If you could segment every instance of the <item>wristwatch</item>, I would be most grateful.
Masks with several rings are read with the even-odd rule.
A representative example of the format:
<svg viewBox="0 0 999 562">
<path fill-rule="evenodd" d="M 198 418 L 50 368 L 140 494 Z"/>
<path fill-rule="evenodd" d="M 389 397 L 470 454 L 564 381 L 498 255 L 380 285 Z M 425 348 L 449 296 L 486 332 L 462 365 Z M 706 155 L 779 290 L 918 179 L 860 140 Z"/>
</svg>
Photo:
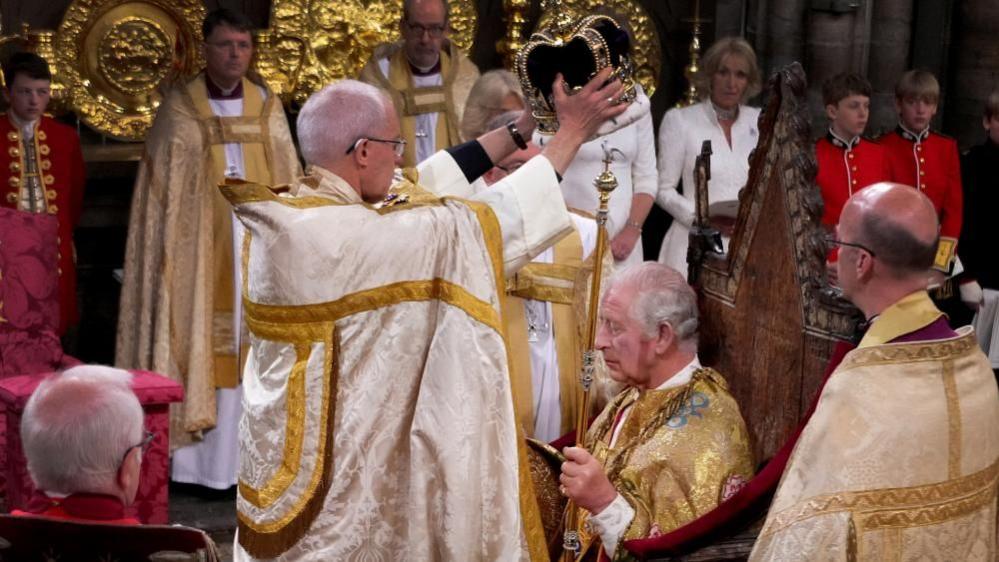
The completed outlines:
<svg viewBox="0 0 999 562">
<path fill-rule="evenodd" d="M 519 149 L 523 150 L 528 148 L 526 141 L 517 128 L 514 122 L 510 121 L 506 126 L 507 129 L 516 145 Z"/>
</svg>

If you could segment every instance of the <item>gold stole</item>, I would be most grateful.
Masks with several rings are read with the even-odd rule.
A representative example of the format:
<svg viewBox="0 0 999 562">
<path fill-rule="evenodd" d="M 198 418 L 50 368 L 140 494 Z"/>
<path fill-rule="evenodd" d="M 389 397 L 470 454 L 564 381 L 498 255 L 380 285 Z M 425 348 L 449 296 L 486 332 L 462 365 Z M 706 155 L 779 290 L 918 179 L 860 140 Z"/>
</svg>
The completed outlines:
<svg viewBox="0 0 999 562">
<path fill-rule="evenodd" d="M 221 184 L 224 178 L 226 159 L 224 149 L 225 143 L 238 143 L 242 144 L 245 180 L 249 182 L 270 185 L 272 181 L 269 166 L 267 143 L 269 139 L 268 122 L 272 104 L 265 101 L 257 86 L 247 79 L 243 78 L 243 114 L 239 117 L 221 117 L 214 114 L 209 103 L 205 76 L 202 74 L 188 84 L 188 94 L 199 116 L 203 138 L 210 147 L 210 161 L 205 168 L 211 176 L 205 184 L 212 186 Z M 237 334 L 232 333 L 232 319 L 234 298 L 232 221 L 231 206 L 219 189 L 211 189 L 213 265 L 213 301 L 212 327 L 215 383 L 219 388 L 232 388 L 239 384 L 240 363 L 233 350 Z"/>
<path fill-rule="evenodd" d="M 442 86 L 414 87 L 409 63 L 402 48 L 389 58 L 389 67 L 387 89 L 393 99 L 393 104 L 398 114 L 403 138 L 407 141 L 403 158 L 404 166 L 409 167 L 415 166 L 416 115 L 430 113 L 439 113 L 435 131 L 435 149 L 440 150 L 460 143 L 458 128 L 458 117 L 455 112 L 451 89 L 459 66 L 456 62 L 452 62 L 450 55 L 443 49 L 440 54 Z"/>
<path fill-rule="evenodd" d="M 578 277 L 583 268 L 583 248 L 579 233 L 575 230 L 554 246 L 554 263 L 529 263 L 507 282 L 507 294 L 502 312 L 505 330 L 511 344 L 510 363 L 512 387 L 519 423 L 528 436 L 533 436 L 534 427 L 532 378 L 525 304 L 526 299 L 551 302 L 553 330 L 559 367 L 562 433 L 569 431 L 575 425 L 575 414 L 578 409 L 576 387 L 581 367 L 581 337 L 574 307 Z"/>
</svg>

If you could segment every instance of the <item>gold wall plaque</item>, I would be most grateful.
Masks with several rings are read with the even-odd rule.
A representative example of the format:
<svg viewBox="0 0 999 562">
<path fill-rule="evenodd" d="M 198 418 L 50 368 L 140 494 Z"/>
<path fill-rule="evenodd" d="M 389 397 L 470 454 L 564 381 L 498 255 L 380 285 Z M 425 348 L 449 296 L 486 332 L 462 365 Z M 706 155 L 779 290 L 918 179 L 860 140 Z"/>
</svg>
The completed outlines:
<svg viewBox="0 0 999 562">
<path fill-rule="evenodd" d="M 269 29 L 257 34 L 258 46 L 256 61 L 256 70 L 285 101 L 303 104 L 310 95 L 335 80 L 356 77 L 376 46 L 381 43 L 394 41 L 399 38 L 399 22 L 402 10 L 402 0 L 273 0 Z M 450 7 L 451 41 L 467 52 L 476 33 L 477 14 L 473 0 L 451 0 Z"/>
<path fill-rule="evenodd" d="M 631 55 L 634 66 L 634 78 L 642 87 L 646 95 L 652 97 L 657 85 L 661 68 L 662 55 L 660 39 L 654 23 L 646 11 L 637 0 L 562 0 L 562 9 L 576 19 L 582 16 L 596 14 L 610 15 L 623 24 L 632 34 L 632 51 Z M 545 25 L 547 14 L 545 14 L 535 27 L 541 30 Z"/>
<path fill-rule="evenodd" d="M 177 78 L 193 74 L 203 66 L 200 50 L 200 26 L 206 12 L 201 0 L 75 0 L 66 12 L 56 37 L 55 56 L 61 79 L 68 91 L 69 103 L 83 122 L 101 133 L 123 140 L 142 140 L 151 125 L 165 86 Z"/>
</svg>

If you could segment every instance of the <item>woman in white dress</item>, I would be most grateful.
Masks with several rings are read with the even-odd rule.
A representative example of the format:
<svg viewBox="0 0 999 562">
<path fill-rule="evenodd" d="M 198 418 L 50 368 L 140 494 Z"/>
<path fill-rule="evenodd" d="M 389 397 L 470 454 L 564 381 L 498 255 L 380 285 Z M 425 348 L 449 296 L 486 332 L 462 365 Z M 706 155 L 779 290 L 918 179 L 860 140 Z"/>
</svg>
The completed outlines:
<svg viewBox="0 0 999 562">
<path fill-rule="evenodd" d="M 710 140 L 712 148 L 709 198 L 710 204 L 733 202 L 730 208 L 734 209 L 740 191 L 747 181 L 750 153 L 756 147 L 759 135 L 757 125 L 760 109 L 744 105 L 747 100 L 760 92 L 761 80 L 755 53 L 747 42 L 740 38 L 728 37 L 719 40 L 708 50 L 702 61 L 702 70 L 697 79 L 699 89 L 706 94 L 701 102 L 692 106 L 668 111 L 663 118 L 659 133 L 659 187 L 656 202 L 673 217 L 673 222 L 665 236 L 658 260 L 686 275 L 688 268 L 686 260 L 689 232 L 695 216 L 693 169 L 704 140 Z M 726 248 L 735 218 L 722 216 L 714 223 L 722 232 Z M 682 178 L 683 195 L 677 190 Z"/>
<path fill-rule="evenodd" d="M 612 252 L 617 267 L 644 261 L 641 239 L 641 230 L 652 206 L 658 186 L 653 126 L 648 100 L 640 86 L 636 85 L 638 99 L 634 105 L 644 108 L 641 117 L 631 124 L 583 144 L 563 177 L 561 188 L 568 207 L 591 214 L 596 213 L 599 197 L 593 182 L 604 169 L 605 149 L 614 152 L 611 167 L 619 183 L 610 198 L 607 228 Z M 550 138 L 535 133 L 534 141 L 541 146 Z"/>
</svg>

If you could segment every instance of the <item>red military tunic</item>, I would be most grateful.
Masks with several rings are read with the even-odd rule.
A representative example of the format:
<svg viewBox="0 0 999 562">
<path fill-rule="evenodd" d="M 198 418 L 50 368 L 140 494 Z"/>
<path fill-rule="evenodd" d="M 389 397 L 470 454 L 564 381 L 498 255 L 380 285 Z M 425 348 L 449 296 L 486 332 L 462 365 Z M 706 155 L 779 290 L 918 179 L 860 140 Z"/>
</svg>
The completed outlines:
<svg viewBox="0 0 999 562">
<path fill-rule="evenodd" d="M 830 131 L 825 137 L 818 140 L 815 147 L 818 170 L 816 181 L 820 188 L 824 203 L 823 224 L 833 228 L 837 224 L 843 207 L 852 194 L 869 185 L 891 179 L 885 150 L 877 143 L 858 137 L 848 142 L 837 137 Z"/>
<path fill-rule="evenodd" d="M 948 273 L 954 255 L 962 223 L 962 190 L 958 149 L 956 141 L 950 137 L 928 130 L 917 134 L 898 126 L 896 130 L 885 134 L 879 140 L 886 152 L 893 181 L 917 187 L 932 201 L 939 218 L 941 239 L 934 268 Z"/>
<path fill-rule="evenodd" d="M 67 327 L 76 323 L 78 319 L 76 296 L 76 277 L 73 232 L 81 213 L 85 179 L 85 170 L 78 136 L 72 128 L 43 115 L 36 124 L 33 142 L 34 163 L 26 162 L 27 155 L 22 142 L 23 135 L 6 114 L 0 114 L 0 143 L 4 144 L 0 152 L 0 174 L 5 175 L 0 189 L 3 193 L 0 203 L 7 207 L 31 211 L 35 205 L 35 212 L 46 212 L 56 216 L 59 222 L 59 262 L 60 334 L 65 333 Z M 28 172 L 33 169 L 38 171 L 39 184 L 44 193 L 34 204 L 30 202 L 31 196 L 28 185 L 34 183 Z"/>
</svg>

